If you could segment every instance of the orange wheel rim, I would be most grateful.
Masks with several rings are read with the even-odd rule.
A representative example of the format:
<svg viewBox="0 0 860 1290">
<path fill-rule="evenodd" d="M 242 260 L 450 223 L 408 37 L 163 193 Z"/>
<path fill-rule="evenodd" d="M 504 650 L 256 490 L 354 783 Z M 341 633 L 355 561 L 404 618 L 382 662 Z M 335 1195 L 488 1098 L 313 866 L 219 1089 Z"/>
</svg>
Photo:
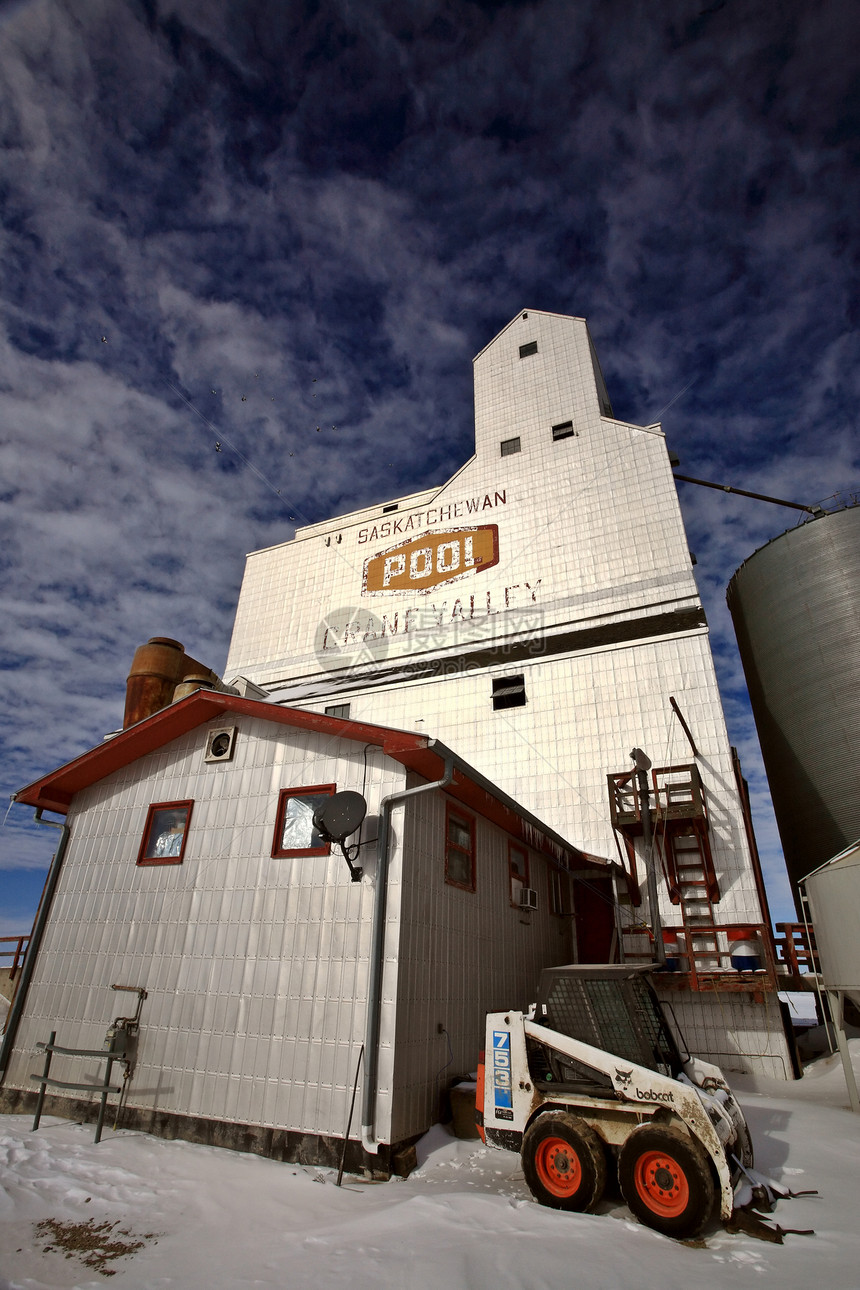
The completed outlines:
<svg viewBox="0 0 860 1290">
<path fill-rule="evenodd" d="M 690 1197 L 689 1185 L 685 1172 L 676 1160 L 663 1151 L 644 1152 L 635 1163 L 634 1180 L 638 1195 L 651 1211 L 663 1217 L 676 1217 L 684 1212 Z"/>
<path fill-rule="evenodd" d="M 536 1155 L 536 1166 L 538 1175 L 545 1188 L 557 1197 L 566 1198 L 574 1194 L 581 1185 L 582 1173 L 579 1158 L 570 1144 L 560 1137 L 551 1137 L 540 1143 Z"/>
</svg>

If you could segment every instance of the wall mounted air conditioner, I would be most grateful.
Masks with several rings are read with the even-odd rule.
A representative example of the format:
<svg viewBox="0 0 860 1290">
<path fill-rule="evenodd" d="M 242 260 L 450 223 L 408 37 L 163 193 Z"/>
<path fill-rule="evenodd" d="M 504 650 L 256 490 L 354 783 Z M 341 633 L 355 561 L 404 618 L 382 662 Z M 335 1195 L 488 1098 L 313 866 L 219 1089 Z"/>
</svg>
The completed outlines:
<svg viewBox="0 0 860 1290">
<path fill-rule="evenodd" d="M 527 888 L 523 888 L 520 893 L 519 906 L 521 910 L 537 910 L 537 893 L 535 889 Z"/>
<path fill-rule="evenodd" d="M 233 756 L 235 746 L 236 730 L 235 726 L 230 727 L 214 728 L 208 731 L 207 734 L 204 760 L 208 763 L 230 761 Z"/>
</svg>

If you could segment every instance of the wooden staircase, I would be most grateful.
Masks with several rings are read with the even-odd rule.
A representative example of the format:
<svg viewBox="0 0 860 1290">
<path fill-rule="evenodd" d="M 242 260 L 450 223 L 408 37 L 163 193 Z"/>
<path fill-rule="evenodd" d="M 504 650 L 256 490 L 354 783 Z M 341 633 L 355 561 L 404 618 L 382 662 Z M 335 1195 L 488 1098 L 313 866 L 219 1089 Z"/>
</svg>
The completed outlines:
<svg viewBox="0 0 860 1290">
<path fill-rule="evenodd" d="M 710 844 L 705 798 L 697 766 L 693 764 L 652 768 L 651 812 L 655 862 L 660 861 L 671 901 L 679 907 L 683 932 L 681 950 L 685 970 L 718 971 L 721 964 L 714 908 L 720 897 Z M 644 834 L 640 801 L 631 772 L 608 776 L 613 827 L 623 840 L 632 887 L 639 896 L 634 839 Z M 652 932 L 643 922 L 625 930 L 625 958 L 641 961 L 655 958 Z"/>
<path fill-rule="evenodd" d="M 676 925 L 662 928 L 667 960 L 677 958 L 677 970 L 660 975 L 663 985 L 696 990 L 732 990 L 758 993 L 776 989 L 776 967 L 770 930 L 765 924 L 734 924 L 718 920 L 715 908 L 721 896 L 713 860 L 705 795 L 696 764 L 652 768 L 650 797 L 654 860 L 661 865 L 668 895 L 679 914 Z M 607 776 L 612 824 L 623 845 L 632 906 L 641 904 L 634 839 L 644 835 L 639 796 L 632 771 Z M 655 959 L 653 937 L 645 909 L 623 930 L 623 960 L 642 963 Z M 732 961 L 732 945 L 751 938 L 761 946 L 763 971 L 736 971 Z"/>
<path fill-rule="evenodd" d="M 665 837 L 667 869 L 674 874 L 674 883 L 670 884 L 670 896 L 680 909 L 682 925 L 687 935 L 682 951 L 686 949 L 688 959 L 691 951 L 697 970 L 706 971 L 717 971 L 721 965 L 712 897 L 713 885 L 708 877 L 706 859 L 702 845 L 702 837 L 696 829 L 689 832 L 672 832 Z"/>
</svg>

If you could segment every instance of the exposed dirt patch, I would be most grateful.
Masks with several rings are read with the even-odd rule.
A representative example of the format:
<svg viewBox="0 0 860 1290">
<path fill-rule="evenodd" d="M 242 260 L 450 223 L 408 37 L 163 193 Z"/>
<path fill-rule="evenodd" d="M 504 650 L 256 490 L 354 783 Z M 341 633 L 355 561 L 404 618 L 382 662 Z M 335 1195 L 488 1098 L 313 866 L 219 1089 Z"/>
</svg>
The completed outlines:
<svg viewBox="0 0 860 1290">
<path fill-rule="evenodd" d="M 154 1239 L 156 1233 L 147 1233 L 138 1237 L 126 1229 L 119 1228 L 119 1221 L 98 1223 L 93 1219 L 83 1222 L 62 1221 L 55 1219 L 46 1219 L 34 1225 L 37 1238 L 48 1241 L 42 1248 L 44 1253 L 62 1250 L 67 1258 L 77 1257 L 88 1267 L 96 1270 L 107 1276 L 114 1275 L 116 1270 L 108 1266 L 113 1260 L 133 1254 L 145 1246 L 147 1242 Z"/>
</svg>

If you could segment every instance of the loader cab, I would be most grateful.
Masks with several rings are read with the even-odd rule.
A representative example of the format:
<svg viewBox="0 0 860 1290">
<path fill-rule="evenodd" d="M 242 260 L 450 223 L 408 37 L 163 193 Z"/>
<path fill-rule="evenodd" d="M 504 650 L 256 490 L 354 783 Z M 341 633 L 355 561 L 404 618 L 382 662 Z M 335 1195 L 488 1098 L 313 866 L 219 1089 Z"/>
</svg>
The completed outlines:
<svg viewBox="0 0 860 1290">
<path fill-rule="evenodd" d="M 570 965 L 542 971 L 534 1020 L 539 1024 L 629 1062 L 673 1078 L 682 1072 L 683 1062 L 677 1043 L 645 969 L 638 969 L 625 965 Z M 594 1070 L 554 1069 L 559 1059 L 551 1053 L 534 1050 L 528 1055 L 533 1076 L 539 1085 L 550 1083 L 576 1084 L 584 1080 L 597 1086 L 611 1082 Z"/>
</svg>

